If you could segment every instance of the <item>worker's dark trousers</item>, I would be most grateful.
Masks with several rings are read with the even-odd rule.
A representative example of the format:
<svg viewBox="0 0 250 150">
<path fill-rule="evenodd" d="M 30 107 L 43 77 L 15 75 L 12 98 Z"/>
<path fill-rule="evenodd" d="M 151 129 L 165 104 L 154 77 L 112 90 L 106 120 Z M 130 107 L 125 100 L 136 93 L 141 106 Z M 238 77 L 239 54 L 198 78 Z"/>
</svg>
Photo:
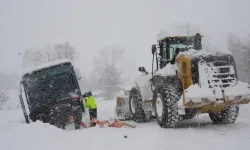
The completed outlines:
<svg viewBox="0 0 250 150">
<path fill-rule="evenodd" d="M 94 119 L 92 118 L 97 118 L 97 108 L 93 109 L 91 109 L 89 110 L 90 120 Z"/>
</svg>

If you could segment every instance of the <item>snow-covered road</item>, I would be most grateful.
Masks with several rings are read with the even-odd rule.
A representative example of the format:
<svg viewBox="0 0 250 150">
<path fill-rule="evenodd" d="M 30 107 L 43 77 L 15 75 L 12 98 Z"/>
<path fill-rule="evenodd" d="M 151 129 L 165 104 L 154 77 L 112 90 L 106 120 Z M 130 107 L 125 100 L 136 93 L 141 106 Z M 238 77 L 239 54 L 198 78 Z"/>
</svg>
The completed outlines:
<svg viewBox="0 0 250 150">
<path fill-rule="evenodd" d="M 12 110 L 0 111 L 0 150 L 81 150 L 87 149 L 90 150 L 114 150 L 163 150 L 226 150 L 233 150 L 237 149 L 242 150 L 248 150 L 250 146 L 250 109 L 249 111 L 250 106 L 246 105 L 245 106 L 241 106 L 240 115 L 236 123 L 231 125 L 213 125 L 207 115 L 202 115 L 191 120 L 182 123 L 181 128 L 175 129 L 161 129 L 155 122 L 140 124 L 136 124 L 137 128 L 123 128 L 119 129 L 113 128 L 91 128 L 78 131 L 70 130 L 64 131 L 50 125 L 38 122 L 29 124 L 30 125 L 25 124 L 21 110 Z M 106 101 L 98 100 L 98 115 L 99 119 L 110 119 L 114 117 L 114 113 L 115 101 Z M 124 138 L 124 134 L 128 136 L 128 138 Z M 87 122 L 88 118 L 84 121 Z"/>
</svg>

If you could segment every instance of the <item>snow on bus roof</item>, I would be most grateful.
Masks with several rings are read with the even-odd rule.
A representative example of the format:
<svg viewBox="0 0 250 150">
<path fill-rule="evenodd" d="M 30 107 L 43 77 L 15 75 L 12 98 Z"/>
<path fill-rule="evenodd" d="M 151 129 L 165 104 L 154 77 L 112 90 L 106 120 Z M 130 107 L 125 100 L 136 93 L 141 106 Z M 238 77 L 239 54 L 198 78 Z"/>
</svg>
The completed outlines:
<svg viewBox="0 0 250 150">
<path fill-rule="evenodd" d="M 174 24 L 169 24 L 165 25 L 161 28 L 160 29 L 158 33 L 156 38 L 157 38 L 158 41 L 168 37 L 180 37 L 193 36 L 197 33 L 198 33 L 202 34 L 200 29 L 197 25 L 186 23 L 172 23 Z"/>
<path fill-rule="evenodd" d="M 23 75 L 32 73 L 32 72 L 40 70 L 45 68 L 49 68 L 49 67 L 64 63 L 66 63 L 70 62 L 70 63 L 72 62 L 68 59 L 61 59 L 63 60 L 59 60 L 47 63 L 42 64 L 34 67 L 23 72 Z"/>
</svg>

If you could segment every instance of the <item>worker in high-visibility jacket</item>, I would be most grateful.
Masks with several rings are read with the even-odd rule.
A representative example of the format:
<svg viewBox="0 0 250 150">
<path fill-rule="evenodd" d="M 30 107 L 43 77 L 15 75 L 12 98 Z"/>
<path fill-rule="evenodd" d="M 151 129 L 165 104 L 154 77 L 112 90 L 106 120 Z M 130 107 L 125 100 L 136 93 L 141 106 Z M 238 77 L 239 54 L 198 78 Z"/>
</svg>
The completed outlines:
<svg viewBox="0 0 250 150">
<path fill-rule="evenodd" d="M 85 107 L 89 110 L 90 120 L 90 121 L 94 119 L 97 119 L 97 105 L 93 96 L 91 95 L 93 94 L 85 94 L 84 99 L 85 97 Z"/>
</svg>

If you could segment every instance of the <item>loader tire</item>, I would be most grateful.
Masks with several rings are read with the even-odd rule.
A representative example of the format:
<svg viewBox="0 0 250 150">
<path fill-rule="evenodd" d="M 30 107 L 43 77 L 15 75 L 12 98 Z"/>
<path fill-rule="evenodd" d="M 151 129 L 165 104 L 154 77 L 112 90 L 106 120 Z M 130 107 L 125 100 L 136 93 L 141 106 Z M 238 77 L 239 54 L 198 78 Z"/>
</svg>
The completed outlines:
<svg viewBox="0 0 250 150">
<path fill-rule="evenodd" d="M 156 87 L 156 88 L 153 93 L 153 107 L 155 111 L 156 119 L 159 125 L 163 128 L 174 128 L 178 127 L 179 123 L 181 122 L 182 118 L 178 113 L 178 102 L 181 97 L 181 91 L 179 87 L 176 87 L 179 85 L 174 86 L 170 84 L 166 84 L 159 87 Z"/>
<path fill-rule="evenodd" d="M 183 120 L 187 120 L 192 119 L 196 116 L 197 113 L 193 110 L 185 109 L 185 115 L 182 115 Z"/>
<path fill-rule="evenodd" d="M 230 106 L 226 109 L 218 113 L 209 113 L 209 116 L 213 123 L 218 124 L 231 124 L 235 122 L 238 116 L 239 112 L 239 106 L 237 105 L 234 105 Z"/>
<path fill-rule="evenodd" d="M 134 120 L 134 121 L 139 123 L 146 122 L 146 116 L 142 106 L 142 100 L 141 95 L 139 91 L 136 87 L 133 87 L 130 92 L 129 99 L 129 108 L 131 115 L 132 120 Z"/>
</svg>

